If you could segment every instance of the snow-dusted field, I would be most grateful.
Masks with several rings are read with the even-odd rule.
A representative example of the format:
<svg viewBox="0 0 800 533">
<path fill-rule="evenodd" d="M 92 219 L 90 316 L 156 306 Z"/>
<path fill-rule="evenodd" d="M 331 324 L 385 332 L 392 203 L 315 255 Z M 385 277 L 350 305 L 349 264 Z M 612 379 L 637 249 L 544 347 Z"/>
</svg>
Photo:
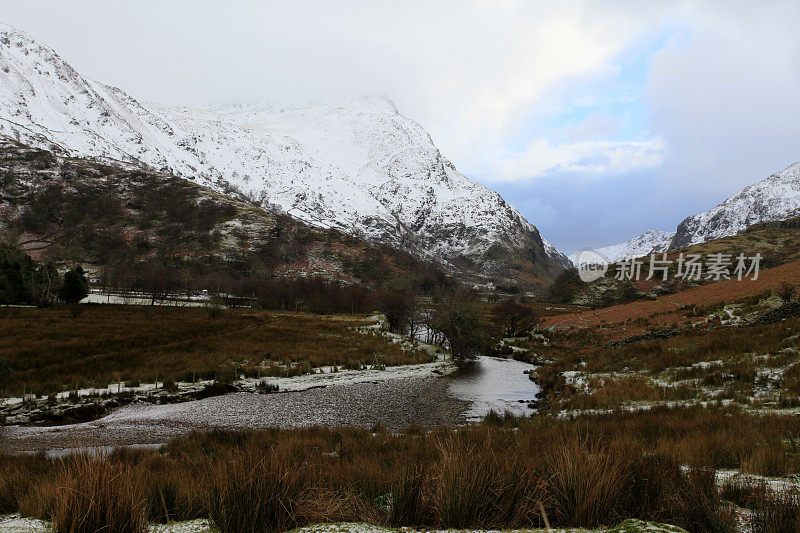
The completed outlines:
<svg viewBox="0 0 800 533">
<path fill-rule="evenodd" d="M 18 515 L 3 516 L 5 517 L 0 516 L 0 530 L 4 533 L 51 533 L 52 529 L 49 523 L 41 520 L 30 518 L 23 518 Z M 208 520 L 201 519 L 184 522 L 176 523 L 168 525 L 151 525 L 148 530 L 148 533 L 203 533 L 215 531 L 210 526 Z"/>
<path fill-rule="evenodd" d="M 238 390 L 248 392 L 259 392 L 259 386 L 275 386 L 279 392 L 294 392 L 335 385 L 350 385 L 358 383 L 378 383 L 396 380 L 445 376 L 454 372 L 458 368 L 446 352 L 435 346 L 401 335 L 387 331 L 384 316 L 376 315 L 368 318 L 371 323 L 361 329 L 368 332 L 374 331 L 407 350 L 420 349 L 425 351 L 435 360 L 429 363 L 412 364 L 355 370 L 337 368 L 332 366 L 316 367 L 313 373 L 288 377 L 241 378 L 233 383 Z M 164 382 L 143 383 L 133 386 L 121 381 L 104 387 L 81 388 L 76 391 L 62 391 L 54 396 L 60 400 L 66 400 L 76 395 L 81 398 L 109 396 L 122 393 L 131 393 L 145 397 L 164 388 Z M 175 382 L 178 393 L 188 393 L 197 392 L 212 384 L 212 380 L 202 380 L 195 382 Z M 23 397 L 0 397 L 0 407 L 23 403 Z M 36 400 L 37 396 L 27 395 L 25 400 Z"/>
<path fill-rule="evenodd" d="M 392 528 L 364 523 L 325 523 L 294 529 L 291 533 L 392 533 L 400 531 L 407 532 L 419 531 L 412 528 Z M 34 519 L 21 518 L 17 515 L 0 517 L 0 530 L 6 533 L 50 533 L 49 523 Z M 207 520 L 200 519 L 187 522 L 176 523 L 168 525 L 150 525 L 148 533 L 211 533 L 216 531 Z M 604 531 L 626 533 L 685 533 L 684 531 L 673 526 L 635 521 L 628 521 L 613 529 L 600 529 L 595 531 Z M 523 529 L 510 531 L 506 529 L 507 533 L 522 532 L 540 532 L 557 533 L 578 532 L 588 533 L 593 530 L 577 529 Z M 497 530 L 424 530 L 428 533 L 502 533 Z"/>
</svg>

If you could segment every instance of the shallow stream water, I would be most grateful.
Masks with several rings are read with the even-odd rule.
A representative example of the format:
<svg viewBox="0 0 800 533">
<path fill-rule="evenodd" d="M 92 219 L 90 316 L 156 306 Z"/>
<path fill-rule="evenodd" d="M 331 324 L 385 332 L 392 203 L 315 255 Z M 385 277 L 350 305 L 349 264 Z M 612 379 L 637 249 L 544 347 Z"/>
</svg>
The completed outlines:
<svg viewBox="0 0 800 533">
<path fill-rule="evenodd" d="M 485 356 L 478 358 L 475 362 L 451 376 L 450 391 L 456 398 L 470 402 L 470 406 L 464 415 L 471 421 L 482 418 L 492 409 L 499 414 L 510 412 L 517 416 L 528 416 L 535 410 L 528 406 L 535 398 L 539 388 L 528 376 L 526 372 L 535 369 L 533 365 L 510 359 Z"/>
</svg>

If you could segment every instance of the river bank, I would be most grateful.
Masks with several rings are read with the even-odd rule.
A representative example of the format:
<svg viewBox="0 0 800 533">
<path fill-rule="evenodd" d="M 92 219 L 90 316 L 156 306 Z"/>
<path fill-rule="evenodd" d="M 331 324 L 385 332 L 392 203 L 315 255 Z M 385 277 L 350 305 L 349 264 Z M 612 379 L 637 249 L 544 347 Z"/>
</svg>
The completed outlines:
<svg viewBox="0 0 800 533">
<path fill-rule="evenodd" d="M 446 379 L 428 378 L 409 378 L 384 382 L 340 384 L 292 392 L 269 394 L 235 393 L 176 404 L 153 405 L 140 403 L 124 406 L 95 421 L 51 427 L 11 426 L 0 428 L 0 444 L 4 450 L 14 453 L 92 446 L 119 446 L 163 443 L 172 438 L 194 431 L 205 431 L 213 429 L 244 429 L 291 428 L 313 426 L 371 428 L 378 425 L 394 432 L 414 425 L 424 429 L 465 424 L 470 401 L 457 399 L 449 391 L 449 383 Z"/>
<path fill-rule="evenodd" d="M 286 429 L 311 426 L 372 428 L 379 426 L 391 431 L 400 431 L 411 426 L 427 429 L 458 426 L 482 418 L 491 410 L 525 416 L 534 412 L 531 404 L 538 389 L 524 372 L 534 366 L 516 361 L 482 356 L 472 365 L 452 373 L 445 364 L 408 365 L 413 368 L 378 371 L 357 371 L 338 373 L 339 377 L 326 382 L 309 380 L 312 376 L 292 377 L 298 390 L 266 394 L 239 392 L 178 403 L 155 404 L 138 402 L 123 406 L 96 420 L 57 426 L 34 426 L 12 425 L 0 428 L 0 446 L 12 453 L 61 450 L 90 446 L 119 446 L 157 444 L 190 432 L 217 429 Z M 301 388 L 300 383 L 318 385 Z M 379 378 L 368 380 L 373 373 Z"/>
</svg>

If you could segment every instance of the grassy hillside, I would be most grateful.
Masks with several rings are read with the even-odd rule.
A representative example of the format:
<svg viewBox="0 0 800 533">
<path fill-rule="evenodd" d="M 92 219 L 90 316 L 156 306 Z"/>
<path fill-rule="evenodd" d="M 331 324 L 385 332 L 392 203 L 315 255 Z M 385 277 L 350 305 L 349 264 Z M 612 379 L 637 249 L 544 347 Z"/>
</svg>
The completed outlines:
<svg viewBox="0 0 800 533">
<path fill-rule="evenodd" d="M 613 409 L 648 409 L 658 405 L 732 405 L 744 410 L 764 414 L 772 412 L 793 413 L 800 407 L 798 380 L 800 365 L 800 261 L 795 260 L 761 272 L 757 280 L 731 280 L 709 283 L 652 299 L 545 318 L 550 342 L 544 345 L 535 340 L 521 346 L 536 354 L 543 364 L 538 370 L 537 381 L 544 389 L 544 407 L 557 412 L 577 412 Z M 714 242 L 709 249 L 718 249 L 724 243 Z M 765 227 L 754 232 L 772 231 Z"/>
<path fill-rule="evenodd" d="M 65 157 L 0 138 L 0 231 L 5 241 L 17 244 L 35 259 L 63 264 L 83 263 L 94 277 L 125 285 L 148 276 L 170 279 L 174 284 L 208 289 L 233 280 L 254 279 L 258 280 L 312 277 L 377 286 L 432 288 L 446 281 L 442 273 L 405 253 L 385 247 L 375 246 L 337 231 L 309 227 L 289 217 L 258 208 L 232 195 L 223 195 L 171 175 Z"/>
<path fill-rule="evenodd" d="M 610 264 L 604 278 L 588 284 L 580 281 L 576 272 L 568 272 L 557 279 L 548 289 L 550 301 L 605 308 L 638 300 L 651 299 L 671 293 L 679 293 L 712 283 L 705 269 L 701 279 L 683 280 L 676 275 L 679 256 L 700 255 L 706 267 L 713 253 L 729 255 L 733 264 L 729 270 L 732 276 L 737 258 L 741 253 L 747 258 L 746 265 L 750 265 L 750 258 L 760 253 L 760 271 L 789 264 L 795 265 L 767 274 L 767 279 L 755 284 L 749 283 L 715 285 L 715 289 L 695 292 L 686 297 L 677 297 L 675 301 L 680 301 L 682 305 L 690 304 L 695 294 L 718 301 L 744 296 L 776 287 L 783 282 L 797 282 L 792 274 L 800 262 L 800 218 L 758 224 L 737 235 L 718 239 L 670 251 L 665 256 L 671 262 L 666 282 L 662 278 L 662 272 L 656 269 L 653 279 L 649 280 L 651 255 L 637 259 L 641 262 L 641 274 L 638 279 L 619 281 L 616 277 L 621 263 Z M 653 254 L 654 261 L 662 261 L 662 254 Z M 643 304 L 638 307 L 649 308 L 653 305 Z"/>
<path fill-rule="evenodd" d="M 21 395 L 23 390 L 39 395 L 74 390 L 75 386 L 103 388 L 120 380 L 127 382 L 180 381 L 191 382 L 195 379 L 223 379 L 227 376 L 288 376 L 311 372 L 315 368 L 334 365 L 356 369 L 368 364 L 392 365 L 429 362 L 432 356 L 424 350 L 408 349 L 386 337 L 360 330 L 370 323 L 362 317 L 338 315 L 322 316 L 313 314 L 228 309 L 212 316 L 203 308 L 89 305 L 76 317 L 63 309 L 0 308 L 0 344 L 7 347 L 2 354 L 12 370 L 10 377 L 0 385 L 0 396 Z"/>
<path fill-rule="evenodd" d="M 650 299 L 641 299 L 628 303 L 597 309 L 586 309 L 579 312 L 553 317 L 546 319 L 547 325 L 562 327 L 607 327 L 615 331 L 625 327 L 630 334 L 640 333 L 650 325 L 688 324 L 699 318 L 694 314 L 698 309 L 720 307 L 724 305 L 753 299 L 766 298 L 786 285 L 793 286 L 800 286 L 800 261 L 794 261 L 780 266 L 761 271 L 757 280 L 747 278 L 740 281 L 733 279 L 700 285 Z"/>
</svg>

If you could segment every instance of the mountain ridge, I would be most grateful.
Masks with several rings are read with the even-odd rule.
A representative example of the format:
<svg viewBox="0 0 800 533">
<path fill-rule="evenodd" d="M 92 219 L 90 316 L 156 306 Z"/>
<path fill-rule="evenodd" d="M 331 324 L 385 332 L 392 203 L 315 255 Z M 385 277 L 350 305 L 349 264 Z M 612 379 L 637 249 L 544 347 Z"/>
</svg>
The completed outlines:
<svg viewBox="0 0 800 533">
<path fill-rule="evenodd" d="M 338 284 L 415 289 L 450 283 L 443 272 L 389 246 L 374 246 L 342 232 L 311 227 L 288 216 L 271 212 L 169 174 L 58 155 L 46 150 L 29 147 L 0 135 L 0 247 L 11 245 L 40 262 L 64 266 L 80 264 L 94 276 L 126 288 L 156 271 L 165 279 L 170 271 L 174 282 L 193 289 L 225 286 L 239 290 L 246 284 L 315 279 Z"/>
<path fill-rule="evenodd" d="M 738 234 L 754 224 L 791 218 L 800 215 L 800 162 L 795 162 L 784 169 L 746 187 L 708 211 L 687 217 L 678 225 L 674 239 L 670 245 L 671 249 L 678 248 L 722 237 Z"/>
<path fill-rule="evenodd" d="M 535 226 L 495 192 L 465 177 L 440 152 L 422 126 L 402 115 L 386 98 L 360 100 L 341 105 L 316 104 L 287 106 L 276 103 L 225 105 L 204 110 L 140 103 L 122 90 L 83 77 L 54 52 L 18 30 L 0 24 L 0 77 L 6 80 L 0 91 L 0 132 L 19 141 L 86 157 L 107 158 L 174 174 L 222 192 L 234 193 L 259 205 L 284 212 L 309 224 L 337 229 L 366 240 L 398 247 L 426 260 L 435 260 L 455 272 L 466 271 L 483 276 L 506 276 L 529 281 L 547 280 L 569 265 L 569 260 L 541 236 Z"/>
<path fill-rule="evenodd" d="M 611 262 L 673 250 L 739 234 L 757 224 L 785 220 L 800 216 L 800 162 L 795 162 L 784 169 L 746 187 L 709 210 L 685 218 L 677 227 L 675 232 L 667 232 L 652 230 L 619 244 L 598 248 L 594 250 Z M 569 256 L 573 264 L 577 266 L 578 252 Z M 648 243 L 652 242 L 653 246 L 648 250 Z M 653 236 L 660 236 L 661 240 L 657 238 L 653 241 Z M 636 245 L 644 242 L 644 246 Z"/>
<path fill-rule="evenodd" d="M 599 254 L 607 261 L 611 263 L 619 261 L 666 251 L 675 235 L 675 232 L 669 232 L 658 230 L 649 230 L 643 234 L 618 244 L 593 249 L 593 251 Z M 577 266 L 580 252 L 576 252 L 568 256 L 572 263 Z"/>
</svg>

